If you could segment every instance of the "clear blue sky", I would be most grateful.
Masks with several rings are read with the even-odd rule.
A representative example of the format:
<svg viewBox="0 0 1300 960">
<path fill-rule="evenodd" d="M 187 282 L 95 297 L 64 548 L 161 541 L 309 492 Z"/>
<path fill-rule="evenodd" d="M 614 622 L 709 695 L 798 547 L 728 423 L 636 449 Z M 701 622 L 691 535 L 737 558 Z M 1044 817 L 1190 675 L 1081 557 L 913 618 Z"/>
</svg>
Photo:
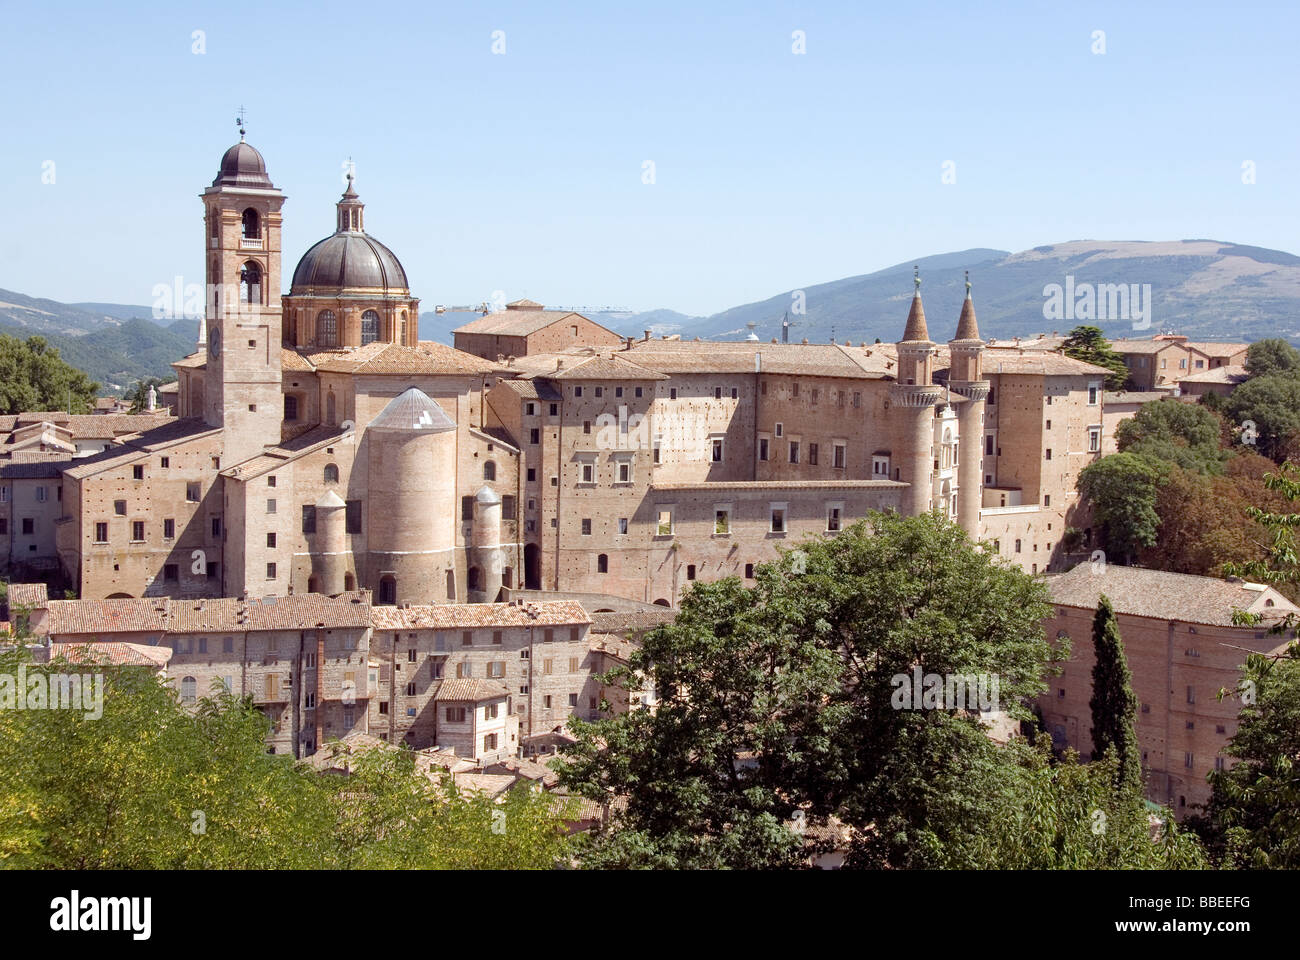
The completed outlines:
<svg viewBox="0 0 1300 960">
<path fill-rule="evenodd" d="M 0 167 L 5 227 L 0 236 L 0 287 L 59 300 L 151 303 L 154 284 L 202 279 L 201 193 L 236 134 L 235 110 L 248 108 L 248 140 L 265 154 L 273 181 L 285 191 L 285 275 L 312 242 L 331 232 L 344 159 L 354 157 L 369 231 L 397 252 L 423 304 L 477 302 L 497 291 L 559 305 L 710 312 L 806 285 L 871 271 L 915 257 L 979 246 L 1013 250 L 1073 239 L 1221 239 L 1299 252 L 1300 172 L 1296 45 L 1300 16 L 1295 3 L 684 3 L 376 3 L 343 4 L 7 3 L 0 43 L 6 90 Z M 806 55 L 791 53 L 794 30 L 806 32 Z M 1092 54 L 1093 30 L 1105 30 L 1106 54 Z M 1241 183 L 1245 160 L 1256 164 L 1257 184 Z M 205 30 L 206 53 L 192 53 L 194 30 Z M 496 30 L 505 31 L 506 54 L 491 52 Z M 656 183 L 641 182 L 645 160 L 655 163 Z M 955 164 L 956 184 L 940 182 L 947 161 Z M 55 183 L 41 183 L 48 160 L 55 161 Z"/>
</svg>

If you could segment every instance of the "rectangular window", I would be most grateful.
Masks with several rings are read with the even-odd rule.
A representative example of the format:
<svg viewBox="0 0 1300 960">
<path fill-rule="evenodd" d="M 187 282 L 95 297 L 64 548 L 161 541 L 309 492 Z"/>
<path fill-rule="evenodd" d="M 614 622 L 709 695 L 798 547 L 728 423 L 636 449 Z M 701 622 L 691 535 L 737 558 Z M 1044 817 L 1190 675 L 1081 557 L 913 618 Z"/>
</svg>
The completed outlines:
<svg viewBox="0 0 1300 960">
<path fill-rule="evenodd" d="M 164 519 L 164 528 L 163 535 L 165 539 L 174 539 L 175 535 L 175 520 L 172 518 Z"/>
<path fill-rule="evenodd" d="M 786 533 L 786 510 L 787 508 L 785 504 L 772 504 L 770 508 L 770 532 L 777 533 Z"/>
<path fill-rule="evenodd" d="M 461 723 L 465 721 L 466 715 L 466 711 L 464 707 L 447 707 L 445 710 L 445 717 L 447 722 L 454 723 Z"/>
<path fill-rule="evenodd" d="M 474 517 L 474 500 L 473 496 L 463 496 L 461 499 L 461 520 L 467 522 L 472 521 Z"/>
<path fill-rule="evenodd" d="M 845 444 L 837 442 L 833 444 L 833 467 L 839 469 L 844 469 L 846 466 L 846 455 L 847 449 Z"/>
<path fill-rule="evenodd" d="M 179 568 L 177 564 L 164 564 L 164 582 L 178 582 Z"/>
<path fill-rule="evenodd" d="M 316 509 L 314 505 L 304 505 L 302 508 L 302 519 L 301 524 L 303 533 L 311 534 L 316 532 Z"/>
<path fill-rule="evenodd" d="M 505 661 L 490 661 L 487 666 L 487 676 L 490 678 L 504 678 L 505 666 Z"/>
<path fill-rule="evenodd" d="M 723 438 L 713 438 L 711 441 L 711 462 L 723 462 L 724 458 L 724 442 Z"/>
<path fill-rule="evenodd" d="M 462 646 L 471 646 L 473 641 L 473 635 L 471 631 L 462 631 Z"/>
<path fill-rule="evenodd" d="M 794 464 L 798 464 L 800 461 L 800 441 L 789 441 L 789 463 Z"/>
<path fill-rule="evenodd" d="M 726 535 L 730 533 L 730 507 L 721 507 L 715 509 L 715 520 L 714 535 Z"/>
<path fill-rule="evenodd" d="M 1090 385 L 1088 389 L 1088 405 L 1096 405 L 1098 401 L 1099 391 L 1099 387 L 1095 385 Z"/>
<path fill-rule="evenodd" d="M 266 544 L 268 548 L 275 548 L 277 535 L 273 532 L 266 534 Z"/>
<path fill-rule="evenodd" d="M 838 532 L 841 528 L 841 516 L 842 508 L 838 505 L 830 505 L 827 511 L 827 532 Z"/>
<path fill-rule="evenodd" d="M 142 464 L 133 465 L 133 480 L 144 480 L 144 467 Z"/>
<path fill-rule="evenodd" d="M 669 536 L 674 533 L 673 512 L 670 508 L 661 508 L 657 509 L 657 536 Z M 104 525 L 106 530 L 108 525 Z"/>
<path fill-rule="evenodd" d="M 808 464 L 815 466 L 819 464 L 819 447 L 818 443 L 810 443 L 808 449 Z"/>
<path fill-rule="evenodd" d="M 1093 427 L 1089 429 L 1089 444 L 1088 448 L 1089 452 L 1099 452 L 1101 443 L 1101 427 Z"/>
<path fill-rule="evenodd" d="M 277 573 L 277 569 L 276 564 L 273 562 L 266 564 L 266 579 L 271 580 L 276 579 Z"/>
<path fill-rule="evenodd" d="M 581 470 L 580 474 L 581 478 L 580 482 L 585 483 L 595 483 L 595 465 L 590 462 L 583 462 L 581 465 Z"/>
<path fill-rule="evenodd" d="M 490 704 L 484 706 L 484 719 L 487 720 L 497 719 L 499 715 L 499 704 Z"/>
<path fill-rule="evenodd" d="M 118 516 L 125 516 L 127 511 L 127 505 L 125 500 L 114 500 L 114 513 Z"/>
<path fill-rule="evenodd" d="M 767 461 L 769 458 L 769 442 L 767 438 L 759 438 L 759 453 L 758 457 L 759 461 Z"/>
<path fill-rule="evenodd" d="M 526 478 L 527 482 L 536 482 L 536 468 L 527 468 Z"/>
<path fill-rule="evenodd" d="M 618 476 L 617 482 L 622 483 L 630 483 L 632 480 L 632 465 L 630 461 L 623 460 L 619 462 L 617 466 Z"/>
<path fill-rule="evenodd" d="M 137 542 L 141 542 L 145 540 L 145 525 L 143 521 L 132 521 L 132 541 Z M 30 521 L 24 521 L 25 524 Z M 26 529 L 24 532 L 28 532 Z"/>
<path fill-rule="evenodd" d="M 618 531 L 620 535 L 626 535 L 629 531 L 629 518 L 619 518 L 618 523 Z"/>
<path fill-rule="evenodd" d="M 346 500 L 345 511 L 345 529 L 348 534 L 360 534 L 362 531 L 362 500 Z"/>
<path fill-rule="evenodd" d="M 536 445 L 540 443 L 540 428 L 531 428 L 529 435 L 529 443 L 532 445 Z"/>
<path fill-rule="evenodd" d="M 497 630 L 492 632 L 492 644 L 497 645 L 502 645 L 503 641 L 503 631 Z"/>
<path fill-rule="evenodd" d="M 1051 448 L 1046 448 L 1045 453 L 1045 460 L 1050 461 L 1052 458 L 1052 452 Z"/>
<path fill-rule="evenodd" d="M 585 536 L 590 536 L 592 533 L 592 522 L 590 518 L 581 518 L 581 534 Z"/>
<path fill-rule="evenodd" d="M 513 495 L 506 495 L 502 497 L 502 520 L 515 520 L 517 513 L 517 498 Z"/>
</svg>

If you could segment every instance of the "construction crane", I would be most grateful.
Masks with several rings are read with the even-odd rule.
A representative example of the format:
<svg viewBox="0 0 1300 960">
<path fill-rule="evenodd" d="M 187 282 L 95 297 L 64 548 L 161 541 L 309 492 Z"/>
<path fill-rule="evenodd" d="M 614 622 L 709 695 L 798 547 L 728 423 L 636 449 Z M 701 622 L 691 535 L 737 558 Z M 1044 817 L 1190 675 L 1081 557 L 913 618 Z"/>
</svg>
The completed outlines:
<svg viewBox="0 0 1300 960">
<path fill-rule="evenodd" d="M 476 305 L 444 305 L 440 304 L 435 306 L 434 310 L 436 314 L 442 314 L 448 312 L 475 312 L 486 315 L 494 311 L 486 300 Z"/>
</svg>

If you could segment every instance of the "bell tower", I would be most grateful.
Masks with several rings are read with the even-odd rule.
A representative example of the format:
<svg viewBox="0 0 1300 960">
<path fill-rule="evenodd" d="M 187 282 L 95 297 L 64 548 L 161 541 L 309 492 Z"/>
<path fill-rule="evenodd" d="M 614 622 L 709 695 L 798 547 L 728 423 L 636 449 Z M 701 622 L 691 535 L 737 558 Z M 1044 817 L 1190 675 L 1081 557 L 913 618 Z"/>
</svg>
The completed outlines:
<svg viewBox="0 0 1300 960">
<path fill-rule="evenodd" d="M 271 183 L 261 154 L 246 142 L 241 110 L 240 141 L 224 153 L 216 180 L 201 195 L 205 207 L 206 331 L 205 421 L 211 426 L 224 428 L 223 466 L 229 466 L 259 454 L 265 446 L 279 443 L 283 408 L 281 388 L 281 207 L 286 197 Z"/>
</svg>

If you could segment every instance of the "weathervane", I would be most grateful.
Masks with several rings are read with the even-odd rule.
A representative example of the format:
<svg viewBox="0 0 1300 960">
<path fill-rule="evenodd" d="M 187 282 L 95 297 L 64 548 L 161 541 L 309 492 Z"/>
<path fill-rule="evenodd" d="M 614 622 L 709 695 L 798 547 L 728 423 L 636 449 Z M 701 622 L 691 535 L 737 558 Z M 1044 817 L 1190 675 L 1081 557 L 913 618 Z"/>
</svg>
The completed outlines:
<svg viewBox="0 0 1300 960">
<path fill-rule="evenodd" d="M 241 104 L 236 120 L 241 138 L 241 142 L 243 142 L 246 134 L 246 126 L 245 109 Z"/>
<path fill-rule="evenodd" d="M 965 270 L 965 285 L 966 295 L 969 300 L 971 291 L 971 284 L 969 278 L 969 270 Z"/>
<path fill-rule="evenodd" d="M 919 264 L 914 267 L 914 275 L 915 295 L 919 296 L 921 281 L 919 277 Z"/>
</svg>

